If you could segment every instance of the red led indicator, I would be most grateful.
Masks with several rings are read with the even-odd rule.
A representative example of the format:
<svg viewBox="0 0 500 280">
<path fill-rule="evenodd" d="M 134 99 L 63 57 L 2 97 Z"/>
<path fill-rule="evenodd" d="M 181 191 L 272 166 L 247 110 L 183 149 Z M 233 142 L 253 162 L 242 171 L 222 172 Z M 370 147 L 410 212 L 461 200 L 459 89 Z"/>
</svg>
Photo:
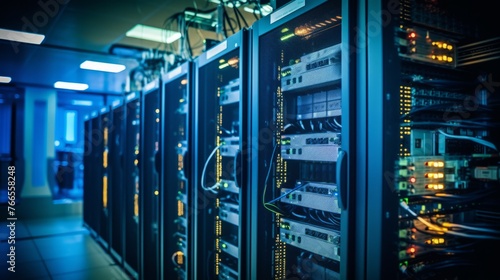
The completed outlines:
<svg viewBox="0 0 500 280">
<path fill-rule="evenodd" d="M 416 178 L 414 177 L 410 177 L 409 180 L 410 183 L 412 184 L 416 183 Z"/>
<path fill-rule="evenodd" d="M 415 32 L 411 32 L 409 35 L 410 38 L 416 38 L 416 33 Z"/>
</svg>

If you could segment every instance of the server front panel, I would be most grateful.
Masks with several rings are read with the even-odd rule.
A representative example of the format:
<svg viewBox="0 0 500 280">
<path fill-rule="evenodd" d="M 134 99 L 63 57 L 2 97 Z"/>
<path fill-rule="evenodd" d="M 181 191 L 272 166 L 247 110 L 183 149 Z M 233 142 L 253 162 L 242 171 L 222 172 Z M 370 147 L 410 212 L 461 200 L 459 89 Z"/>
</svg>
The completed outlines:
<svg viewBox="0 0 500 280">
<path fill-rule="evenodd" d="M 190 258 L 190 249 L 192 237 L 190 232 L 192 216 L 192 206 L 191 201 L 192 189 L 190 184 L 189 138 L 190 124 L 189 120 L 191 92 L 189 81 L 190 64 L 183 64 L 164 75 L 163 82 L 162 122 L 163 136 L 162 152 L 164 177 L 163 184 L 162 220 L 163 234 L 162 250 L 163 260 L 163 278 L 176 279 L 188 279 Z"/>
<path fill-rule="evenodd" d="M 124 183 L 123 178 L 124 171 L 123 166 L 123 150 L 125 127 L 125 106 L 120 99 L 111 109 L 112 123 L 109 133 L 109 155 L 110 175 L 111 179 L 110 186 L 110 214 L 111 212 L 110 224 L 111 232 L 110 251 L 119 262 L 122 262 L 124 247 L 124 224 L 125 218 L 122 211 L 124 199 L 123 198 L 124 193 L 123 188 Z"/>
<path fill-rule="evenodd" d="M 99 177 L 101 178 L 100 191 L 101 204 L 100 205 L 100 223 L 98 235 L 100 236 L 99 240 L 107 250 L 110 244 L 110 221 L 111 223 L 110 214 L 109 201 L 110 195 L 109 191 L 110 179 L 109 153 L 110 143 L 109 139 L 110 135 L 110 130 L 112 127 L 112 116 L 108 107 L 106 107 L 101 109 L 100 120 L 100 130 L 102 134 L 102 143 L 99 143 L 99 147 L 102 148 L 102 154 L 100 157 L 101 161 L 100 163 L 102 167 Z"/>
<path fill-rule="evenodd" d="M 257 273 L 256 277 L 266 279 L 340 279 L 341 246 L 341 212 L 338 201 L 339 194 L 336 175 L 337 158 L 341 147 L 342 113 L 341 75 L 341 17 L 340 3 L 318 1 L 305 6 L 307 12 L 296 15 L 286 13 L 304 9 L 297 0 L 282 8 L 284 15 L 278 10 L 275 14 L 277 18 L 270 17 L 268 25 L 260 24 L 254 37 L 254 48 L 258 48 L 258 56 L 253 58 L 257 63 L 253 72 L 257 77 L 252 105 L 252 123 L 256 125 L 252 130 L 253 150 L 258 153 L 253 170 L 252 184 L 257 192 L 254 196 L 256 216 L 255 223 L 257 228 L 253 232 L 258 247 L 256 251 Z"/>
<path fill-rule="evenodd" d="M 196 170 L 196 191 L 194 203 L 196 203 L 195 224 L 198 243 L 196 250 L 197 277 L 208 279 L 239 279 L 241 270 L 244 239 L 247 233 L 242 230 L 242 223 L 246 212 L 242 206 L 242 198 L 246 189 L 242 187 L 241 176 L 244 171 L 241 167 L 241 155 L 244 138 L 242 130 L 246 128 L 243 117 L 242 107 L 247 105 L 243 100 L 245 89 L 243 85 L 242 68 L 247 67 L 243 62 L 242 51 L 242 43 L 247 33 L 242 31 L 216 46 L 198 59 L 197 66 L 196 83 L 195 136 L 192 141 L 195 148 Z"/>
<path fill-rule="evenodd" d="M 500 213 L 498 144 L 499 137 L 498 98 L 495 94 L 499 74 L 496 55 L 499 49 L 498 31 L 492 32 L 488 13 L 477 8 L 482 4 L 469 1 L 469 12 L 460 11 L 451 1 L 437 1 L 405 0 L 401 2 L 402 12 L 394 36 L 401 63 L 400 96 L 400 143 L 399 158 L 395 164 L 395 186 L 399 202 L 398 237 L 399 279 L 483 279 L 499 277 L 491 252 L 498 251 L 500 234 L 499 221 Z"/>
<path fill-rule="evenodd" d="M 139 212 L 140 182 L 139 159 L 140 161 L 140 132 L 141 110 L 139 93 L 133 93 L 126 94 L 126 107 L 124 143 L 125 143 L 123 158 L 124 162 L 124 209 L 122 212 L 125 216 L 125 233 L 124 268 L 136 279 L 138 278 L 139 260 Z"/>
<path fill-rule="evenodd" d="M 140 183 L 140 219 L 141 233 L 140 237 L 141 241 L 141 275 L 146 279 L 159 279 L 160 267 L 159 268 L 160 255 L 160 229 L 159 225 L 160 203 L 160 180 L 162 179 L 160 175 L 160 111 L 160 92 L 159 81 L 156 80 L 148 84 L 142 96 L 141 139 L 141 160 L 139 164 L 141 185 Z"/>
</svg>

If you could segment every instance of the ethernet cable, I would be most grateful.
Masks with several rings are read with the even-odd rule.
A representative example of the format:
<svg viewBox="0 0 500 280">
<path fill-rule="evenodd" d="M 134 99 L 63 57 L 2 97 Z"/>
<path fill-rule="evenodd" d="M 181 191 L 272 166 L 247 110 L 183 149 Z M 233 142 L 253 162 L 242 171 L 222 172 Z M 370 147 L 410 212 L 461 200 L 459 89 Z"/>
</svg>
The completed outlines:
<svg viewBox="0 0 500 280">
<path fill-rule="evenodd" d="M 205 175 L 208 164 L 209 163 L 211 159 L 220 147 L 224 145 L 223 144 L 219 144 L 221 145 L 216 146 L 211 153 L 207 159 L 204 166 L 201 177 L 201 188 L 207 191 L 211 191 L 213 193 L 218 193 L 216 189 L 220 186 L 219 182 L 215 183 L 214 185 L 210 187 L 206 187 L 204 182 L 205 178 Z"/>
<path fill-rule="evenodd" d="M 270 175 L 272 169 L 274 156 L 276 152 L 278 145 L 279 144 L 275 144 L 271 157 L 268 170 L 264 183 L 264 188 L 262 196 L 262 202 L 264 207 L 268 210 L 276 214 L 281 214 L 275 210 L 282 211 L 275 205 L 270 203 L 266 203 L 265 200 L 265 196 L 267 188 L 267 186 Z M 275 209 L 268 208 L 271 206 L 275 208 Z"/>
<path fill-rule="evenodd" d="M 337 126 L 341 128 L 343 126 L 335 119 L 337 118 L 333 118 L 334 121 Z"/>
<path fill-rule="evenodd" d="M 488 141 L 474 137 L 469 136 L 457 135 L 452 135 L 447 133 L 440 129 L 438 129 L 438 132 L 447 137 L 451 138 L 469 140 L 478 143 L 485 146 L 494 149 L 495 151 L 499 151 L 498 150 L 494 144 Z"/>
<path fill-rule="evenodd" d="M 443 222 L 439 224 L 447 228 L 461 228 L 463 229 L 476 231 L 487 232 L 496 234 L 500 234 L 500 231 L 492 229 L 480 227 L 472 226 L 465 225 L 447 222 Z"/>
<path fill-rule="evenodd" d="M 428 227 L 428 228 L 441 234 L 448 234 L 463 237 L 469 238 L 484 239 L 491 239 L 500 240 L 500 237 L 488 235 L 480 235 L 464 233 L 455 231 L 448 228 L 433 224 L 427 221 L 421 217 L 411 210 L 407 204 L 403 201 L 401 201 L 399 205 L 422 223 Z"/>
</svg>

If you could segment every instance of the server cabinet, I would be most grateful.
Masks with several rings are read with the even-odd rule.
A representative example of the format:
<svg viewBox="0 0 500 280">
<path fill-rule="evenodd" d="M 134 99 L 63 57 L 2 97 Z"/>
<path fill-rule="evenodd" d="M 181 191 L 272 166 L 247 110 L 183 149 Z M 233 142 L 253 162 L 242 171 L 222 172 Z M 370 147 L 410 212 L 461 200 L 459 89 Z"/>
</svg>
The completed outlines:
<svg viewBox="0 0 500 280">
<path fill-rule="evenodd" d="M 366 127 L 368 135 L 366 161 L 368 182 L 366 183 L 367 203 L 367 230 L 370 234 L 367 239 L 367 256 L 374 261 L 367 263 L 367 274 L 373 279 L 495 279 L 500 275 L 490 254 L 499 249 L 499 162 L 497 158 L 499 137 L 498 98 L 495 93 L 498 89 L 498 57 L 500 32 L 495 27 L 497 14 L 491 11 L 485 1 L 467 1 L 458 6 L 453 1 L 434 1 L 407 0 L 403 1 L 366 1 L 367 22 L 372 22 L 378 31 L 378 36 L 366 35 L 367 48 Z"/>
<path fill-rule="evenodd" d="M 192 192 L 189 178 L 191 161 L 189 152 L 190 142 L 189 137 L 192 130 L 189 107 L 192 99 L 191 80 L 192 63 L 187 62 L 175 68 L 163 75 L 162 80 L 162 93 L 163 99 L 161 111 L 162 137 L 162 167 L 164 178 L 161 182 L 162 186 L 161 203 L 161 226 L 163 230 L 161 244 L 162 268 L 161 279 L 188 279 L 191 257 L 189 253 L 193 238 L 191 229 L 192 211 L 193 207 L 191 198 Z"/>
<path fill-rule="evenodd" d="M 124 239 L 125 243 L 124 254 L 124 267 L 127 271 L 134 279 L 138 279 L 139 263 L 139 196 L 141 196 L 139 163 L 140 157 L 140 127 L 141 117 L 140 94 L 135 91 L 126 95 L 125 100 L 125 110 L 126 114 L 125 119 L 125 127 L 124 156 L 124 173 L 122 174 L 124 186 L 124 210 L 120 211 L 125 215 L 125 226 Z"/>
<path fill-rule="evenodd" d="M 239 279 L 246 266 L 246 253 L 245 246 L 248 232 L 246 225 L 248 213 L 246 203 L 248 188 L 245 177 L 246 170 L 242 156 L 247 143 L 247 120 L 246 116 L 247 80 L 247 45 L 248 30 L 242 30 L 199 56 L 196 60 L 195 79 L 196 83 L 193 119 L 194 124 L 193 145 L 194 162 L 193 167 L 194 209 L 193 218 L 195 235 L 193 245 L 194 260 L 192 263 L 193 279 Z"/>
<path fill-rule="evenodd" d="M 98 177 L 100 182 L 99 187 L 99 195 L 100 201 L 99 210 L 99 229 L 98 234 L 99 238 L 98 240 L 104 247 L 108 251 L 110 244 L 111 223 L 109 203 L 110 198 L 109 189 L 109 184 L 111 179 L 110 175 L 109 160 L 109 156 L 110 140 L 109 142 L 110 131 L 112 127 L 112 116 L 109 107 L 104 107 L 100 109 L 99 120 L 99 129 L 102 134 L 102 140 L 97 143 L 97 152 L 102 154 L 99 156 L 101 168 Z"/>
<path fill-rule="evenodd" d="M 94 192 L 94 184 L 95 180 L 94 175 L 95 174 L 94 169 L 95 164 L 93 160 L 93 154 L 92 127 L 92 119 L 90 115 L 86 115 L 84 121 L 84 153 L 83 157 L 84 169 L 84 175 L 83 198 L 83 222 L 85 226 L 89 229 L 89 231 L 95 234 L 95 222 L 94 224 L 95 217 L 93 209 L 94 205 L 93 206 Z"/>
<path fill-rule="evenodd" d="M 89 165 L 84 167 L 91 169 L 88 172 L 89 176 L 87 181 L 86 190 L 90 196 L 89 200 L 85 202 L 89 208 L 89 212 L 91 216 L 89 220 L 89 226 L 95 235 L 96 239 L 99 239 L 101 224 L 102 194 L 102 186 L 103 178 L 102 180 L 103 158 L 103 136 L 101 128 L 101 118 L 98 111 L 92 112 L 90 122 L 91 132 L 88 139 L 90 141 L 89 146 Z"/>
<path fill-rule="evenodd" d="M 123 199 L 124 193 L 123 189 L 124 183 L 123 179 L 124 167 L 123 157 L 125 125 L 125 105 L 123 100 L 119 99 L 112 104 L 110 115 L 111 114 L 112 120 L 109 132 L 109 163 L 110 185 L 109 190 L 110 204 L 110 252 L 121 264 L 123 259 L 124 245 L 124 234 L 125 230 L 124 226 L 125 216 L 123 213 L 124 197 Z"/>
<path fill-rule="evenodd" d="M 159 225 L 160 205 L 160 186 L 161 174 L 160 167 L 161 163 L 160 152 L 160 96 L 159 78 L 144 86 L 141 105 L 142 106 L 141 117 L 141 160 L 139 164 L 140 170 L 141 193 L 140 198 L 140 238 L 141 260 L 140 279 L 159 279 L 160 265 L 160 229 Z"/>
<path fill-rule="evenodd" d="M 351 151 L 355 146 L 355 139 L 351 136 L 353 130 L 350 98 L 354 96 L 350 74 L 350 36 L 349 29 L 353 22 L 347 1 L 304 1 L 296 0 L 289 3 L 256 23 L 253 28 L 252 45 L 252 61 L 251 160 L 252 211 L 251 230 L 251 268 L 247 273 L 247 279 L 353 279 L 352 269 L 348 264 L 354 253 L 353 208 L 347 187 L 355 182 L 354 177 L 349 171 L 354 160 Z"/>
</svg>

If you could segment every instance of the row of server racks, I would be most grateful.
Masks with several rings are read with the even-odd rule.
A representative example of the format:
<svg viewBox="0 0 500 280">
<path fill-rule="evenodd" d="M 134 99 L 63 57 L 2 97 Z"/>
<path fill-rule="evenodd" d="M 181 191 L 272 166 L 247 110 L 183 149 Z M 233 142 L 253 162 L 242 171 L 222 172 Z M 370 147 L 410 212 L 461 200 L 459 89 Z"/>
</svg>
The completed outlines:
<svg viewBox="0 0 500 280">
<path fill-rule="evenodd" d="M 498 279 L 500 272 L 495 266 L 500 237 L 499 162 L 499 75 L 500 32 L 494 28 L 494 15 L 482 1 L 458 7 L 451 1 L 429 0 L 345 1 L 295 0 L 208 50 L 195 59 L 170 70 L 138 92 L 129 93 L 120 101 L 95 113 L 85 121 L 85 163 L 84 221 L 98 239 L 135 279 Z"/>
</svg>

